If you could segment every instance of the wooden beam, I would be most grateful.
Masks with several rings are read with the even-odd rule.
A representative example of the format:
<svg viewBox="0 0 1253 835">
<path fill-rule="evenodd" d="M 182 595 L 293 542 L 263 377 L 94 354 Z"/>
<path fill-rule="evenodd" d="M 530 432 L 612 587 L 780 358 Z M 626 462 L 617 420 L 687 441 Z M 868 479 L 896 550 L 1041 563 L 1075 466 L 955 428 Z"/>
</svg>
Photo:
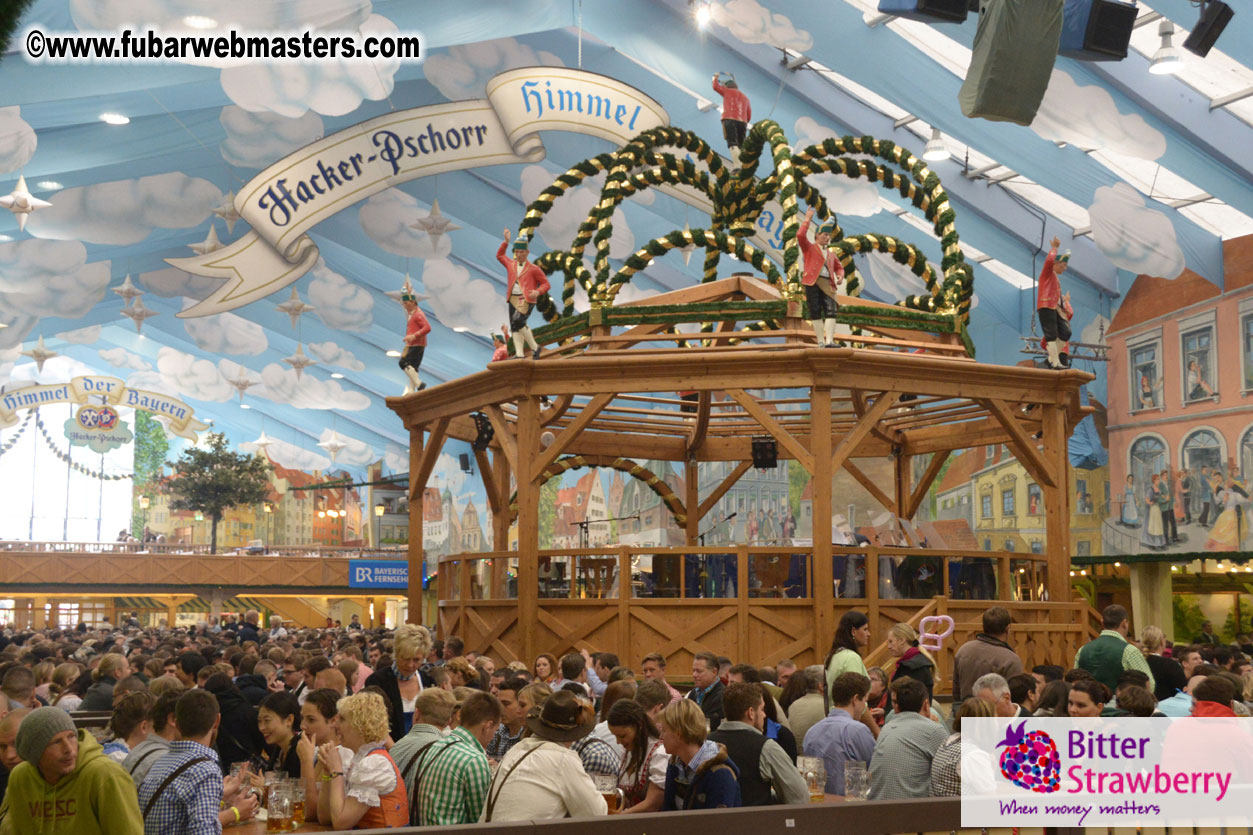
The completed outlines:
<svg viewBox="0 0 1253 835">
<path fill-rule="evenodd" d="M 922 475 L 918 484 L 914 489 L 910 496 L 904 512 L 897 515 L 907 520 L 911 520 L 915 516 L 922 501 L 949 455 L 948 450 L 934 454 L 927 468 Z"/>
<path fill-rule="evenodd" d="M 484 407 L 483 411 L 486 413 L 494 429 L 495 437 L 505 455 L 511 469 L 516 474 L 520 472 L 518 468 L 517 442 L 501 409 L 498 404 L 492 404 Z"/>
<path fill-rule="evenodd" d="M 499 489 L 493 477 L 492 464 L 486 450 L 475 448 L 473 450 L 487 497 L 490 509 L 493 514 L 500 512 L 502 502 Z"/>
<path fill-rule="evenodd" d="M 714 506 L 752 466 L 752 461 L 741 461 L 736 467 L 704 500 L 699 502 L 699 508 L 695 511 L 688 509 L 689 518 L 694 513 L 698 520 L 703 518 Z"/>
<path fill-rule="evenodd" d="M 704 442 L 709 426 L 712 394 L 708 391 L 701 391 L 699 396 L 694 427 L 688 441 L 687 447 L 690 452 L 697 450 Z"/>
<path fill-rule="evenodd" d="M 423 450 L 419 468 L 415 474 L 411 469 L 410 478 L 410 503 L 414 501 L 416 497 L 421 496 L 437 461 L 443 445 L 449 420 L 447 417 L 438 419 L 430 431 L 430 435 Z"/>
<path fill-rule="evenodd" d="M 1065 406 L 1045 406 L 1043 419 L 1045 452 L 1056 464 L 1060 475 L 1059 484 L 1055 486 L 1042 485 L 1042 496 L 1045 506 L 1045 541 L 1047 557 L 1047 589 L 1050 601 L 1059 603 L 1070 601 L 1072 593 L 1070 577 L 1070 505 L 1071 497 L 1066 468 L 1067 464 L 1066 436 L 1067 432 Z M 1006 592 L 1002 591 L 1000 595 L 1004 600 Z"/>
<path fill-rule="evenodd" d="M 531 464 L 532 468 L 524 474 L 528 479 L 533 478 L 554 462 L 571 443 L 609 403 L 614 397 L 612 393 L 597 394 L 564 429 L 555 438 L 548 448 L 542 451 L 536 461 Z"/>
<path fill-rule="evenodd" d="M 831 419 L 832 392 L 830 388 L 813 386 L 810 391 L 810 408 L 813 424 L 812 444 L 816 468 L 812 481 L 812 509 L 811 526 L 813 591 L 812 643 L 816 647 L 821 646 L 823 637 L 833 631 L 834 571 L 832 555 L 832 512 L 833 472 L 830 468 L 832 444 Z"/>
<path fill-rule="evenodd" d="M 406 622 L 423 624 L 423 615 L 422 602 L 423 592 L 421 579 L 424 559 L 423 533 L 424 513 L 423 507 L 424 493 L 419 491 L 416 500 L 411 495 L 409 507 L 407 557 L 409 582 L 406 590 L 407 604 Z M 419 425 L 410 428 L 409 469 L 410 473 L 415 473 L 419 470 L 423 456 L 424 427 Z"/>
<path fill-rule="evenodd" d="M 555 404 L 541 413 L 541 425 L 547 425 L 561 418 L 568 410 L 573 400 L 573 395 L 568 394 L 560 396 Z"/>
<path fill-rule="evenodd" d="M 702 514 L 696 512 L 699 502 L 699 463 L 690 459 L 684 462 L 685 494 L 684 510 L 685 516 L 685 541 L 687 545 L 697 545 L 699 538 L 699 524 Z"/>
<path fill-rule="evenodd" d="M 867 409 L 865 391 L 855 389 L 851 391 L 851 402 L 855 415 L 859 418 L 863 417 Z M 871 433 L 890 444 L 899 444 L 899 439 L 890 435 L 882 428 L 876 425 L 871 429 Z M 895 432 L 899 430 L 892 430 Z"/>
<path fill-rule="evenodd" d="M 980 401 L 1006 430 L 1010 436 L 1010 444 L 1020 461 L 1038 482 L 1049 487 L 1057 486 L 1057 475 L 1044 456 L 1038 449 L 1035 442 L 1019 424 L 1016 418 L 1004 402 L 996 399 L 988 398 Z"/>
<path fill-rule="evenodd" d="M 896 504 L 858 467 L 853 462 L 849 457 L 843 463 L 843 468 L 851 475 L 890 513 L 895 516 L 897 512 Z"/>
<path fill-rule="evenodd" d="M 518 530 L 519 536 L 517 574 L 517 611 L 523 658 L 534 658 L 538 650 L 538 527 L 539 487 L 535 482 L 526 480 L 521 472 L 516 471 L 518 487 Z M 538 452 L 539 419 L 539 406 L 537 397 L 523 397 L 518 400 L 518 452 L 528 461 Z"/>
<path fill-rule="evenodd" d="M 832 454 L 831 472 L 837 471 L 851 455 L 865 437 L 870 434 L 872 430 L 882 418 L 899 400 L 900 394 L 896 392 L 884 392 L 876 399 L 874 403 L 858 421 L 856 425 L 846 434 Z"/>
<path fill-rule="evenodd" d="M 742 389 L 729 388 L 725 391 L 750 414 L 758 423 L 767 432 L 789 451 L 798 462 L 812 475 L 814 471 L 814 463 L 813 456 L 798 439 L 781 426 L 761 406 L 752 396 Z"/>
</svg>

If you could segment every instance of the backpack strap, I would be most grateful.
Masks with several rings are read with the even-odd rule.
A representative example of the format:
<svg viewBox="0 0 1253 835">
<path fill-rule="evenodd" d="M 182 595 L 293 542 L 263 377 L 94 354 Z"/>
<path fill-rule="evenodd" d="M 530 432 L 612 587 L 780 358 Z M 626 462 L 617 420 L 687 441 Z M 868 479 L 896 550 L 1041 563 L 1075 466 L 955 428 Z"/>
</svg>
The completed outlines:
<svg viewBox="0 0 1253 835">
<path fill-rule="evenodd" d="M 413 767 L 429 747 L 443 740 L 439 739 L 435 739 L 420 748 L 411 758 L 401 771 L 402 780 L 407 782 L 408 776 Z"/>
<path fill-rule="evenodd" d="M 489 787 L 484 822 L 491 822 L 495 806 L 500 793 L 503 789 L 504 784 L 522 762 L 533 753 L 542 747 L 542 742 L 522 755 L 502 777 L 498 774 L 499 780 L 494 778 Z M 495 793 L 491 792 L 493 787 L 496 789 Z"/>
<path fill-rule="evenodd" d="M 143 812 L 143 817 L 147 818 L 156 801 L 176 778 L 193 766 L 201 762 L 207 762 L 211 761 L 209 757 L 201 756 L 190 759 L 179 766 L 168 775 L 166 777 L 145 805 Z"/>
<path fill-rule="evenodd" d="M 410 802 L 410 821 L 412 826 L 421 826 L 420 817 L 420 799 L 422 782 L 429 770 L 440 757 L 456 745 L 459 740 L 455 738 L 434 741 L 438 742 L 442 741 L 446 743 L 441 749 L 428 758 L 425 758 L 415 774 L 414 788 Z"/>
</svg>

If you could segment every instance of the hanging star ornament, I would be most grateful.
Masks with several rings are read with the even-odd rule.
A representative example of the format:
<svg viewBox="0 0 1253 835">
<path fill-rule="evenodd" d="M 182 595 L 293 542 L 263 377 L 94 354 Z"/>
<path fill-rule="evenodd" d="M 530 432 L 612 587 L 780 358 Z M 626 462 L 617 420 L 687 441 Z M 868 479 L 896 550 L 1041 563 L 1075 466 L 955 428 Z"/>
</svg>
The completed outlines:
<svg viewBox="0 0 1253 835">
<path fill-rule="evenodd" d="M 299 380 L 304 369 L 312 365 L 316 364 L 316 361 L 307 356 L 303 351 L 303 345 L 298 342 L 298 348 L 296 353 L 281 360 L 292 367 L 296 373 Z"/>
<path fill-rule="evenodd" d="M 44 338 L 40 335 L 34 348 L 21 352 L 21 355 L 29 357 L 35 362 L 39 373 L 42 373 L 44 363 L 49 359 L 60 355 L 58 352 L 52 351 L 47 349 L 44 342 Z"/>
<path fill-rule="evenodd" d="M 247 389 L 258 384 L 258 381 L 249 379 L 246 373 L 246 369 L 240 366 L 238 378 L 228 381 L 230 385 L 236 389 L 239 395 L 240 402 L 242 403 L 244 394 Z"/>
<path fill-rule="evenodd" d="M 229 234 L 233 233 L 234 224 L 241 218 L 234 204 L 235 192 L 231 191 L 224 198 L 223 202 L 212 211 L 213 215 L 224 220 Z"/>
<path fill-rule="evenodd" d="M 17 184 L 10 194 L 0 197 L 0 208 L 6 208 L 15 215 L 19 226 L 19 230 L 23 231 L 28 216 L 37 209 L 52 207 L 52 203 L 33 197 L 27 187 L 24 176 L 20 176 Z"/>
<path fill-rule="evenodd" d="M 451 219 L 443 215 L 439 209 L 438 199 L 434 199 L 430 212 L 425 216 L 420 218 L 410 225 L 410 227 L 426 233 L 431 239 L 433 244 L 437 243 L 440 236 L 446 233 L 462 228 L 452 223 Z"/>
<path fill-rule="evenodd" d="M 263 431 L 258 438 L 253 441 L 252 444 L 257 450 L 264 452 L 268 452 L 268 446 L 275 443 L 275 439 L 271 438 Z"/>
<path fill-rule="evenodd" d="M 113 292 L 121 297 L 124 301 L 125 306 L 130 306 L 132 300 L 138 298 L 143 295 L 143 291 L 137 288 L 132 281 L 132 277 L 128 274 L 125 278 L 123 283 L 117 287 L 111 288 Z"/>
<path fill-rule="evenodd" d="M 207 237 L 203 242 L 188 245 L 193 251 L 200 255 L 205 255 L 222 248 L 222 244 L 217 235 L 215 227 L 211 225 Z"/>
<path fill-rule="evenodd" d="M 316 445 L 325 450 L 330 457 L 331 461 L 335 461 L 336 457 L 347 445 L 339 440 L 337 433 L 333 431 L 329 437 Z"/>
<path fill-rule="evenodd" d="M 158 311 L 152 310 L 144 306 L 141 299 L 136 298 L 131 306 L 125 308 L 121 311 L 121 315 L 131 319 L 135 324 L 137 333 L 142 333 L 142 326 L 144 321 L 149 318 L 159 315 Z"/>
<path fill-rule="evenodd" d="M 291 291 L 291 297 L 287 302 L 277 305 L 278 310 L 288 314 L 293 328 L 297 327 L 299 317 L 305 313 L 315 310 L 315 307 L 306 303 L 299 298 L 296 288 L 294 286 Z"/>
<path fill-rule="evenodd" d="M 410 275 L 406 271 L 405 280 L 400 290 L 385 291 L 385 295 L 392 299 L 398 303 L 403 303 L 403 299 L 405 295 L 410 295 L 418 302 L 431 298 L 428 294 L 418 293 L 413 290 Z"/>
<path fill-rule="evenodd" d="M 679 250 L 683 253 L 685 267 L 689 264 L 692 253 L 696 250 L 696 245 L 691 234 L 690 225 L 686 223 L 683 231 L 684 239 L 689 242 Z"/>
</svg>

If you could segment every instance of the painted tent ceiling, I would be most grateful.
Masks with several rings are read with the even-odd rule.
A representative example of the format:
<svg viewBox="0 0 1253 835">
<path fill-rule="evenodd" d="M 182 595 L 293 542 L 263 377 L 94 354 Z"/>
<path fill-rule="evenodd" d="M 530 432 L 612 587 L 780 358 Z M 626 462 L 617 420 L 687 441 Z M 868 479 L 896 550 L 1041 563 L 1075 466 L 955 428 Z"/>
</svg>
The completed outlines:
<svg viewBox="0 0 1253 835">
<path fill-rule="evenodd" d="M 8 193 L 22 174 L 36 197 L 51 202 L 20 230 L 14 216 L 0 212 L 0 376 L 11 387 L 93 373 L 113 374 L 136 386 L 182 397 L 243 448 L 263 431 L 278 441 L 268 452 L 286 466 L 317 468 L 330 464 L 322 443 L 334 432 L 345 445 L 335 463 L 357 471 L 381 457 L 392 470 L 405 470 L 405 433 L 382 399 L 402 391 L 404 377 L 387 351 L 399 348 L 404 312 L 391 296 L 410 273 L 434 328 L 421 373 L 435 383 L 481 370 L 492 353 L 488 336 L 504 321 L 504 274 L 493 258 L 502 227 L 516 228 L 526 204 L 572 163 L 608 149 L 603 140 L 564 133 L 544 135 L 547 158 L 536 164 L 493 166 L 421 179 L 389 189 L 320 223 L 311 233 L 321 259 L 299 282 L 263 300 L 212 318 L 178 319 L 175 314 L 208 295 L 220 282 L 180 272 L 164 262 L 243 235 L 248 227 L 229 211 L 229 196 L 267 165 L 315 139 L 392 110 L 483 96 L 486 79 L 505 69 L 539 64 L 579 66 L 621 79 L 658 99 L 675 125 L 694 130 L 721 150 L 721 128 L 708 81 L 714 71 L 732 72 L 753 103 L 754 119 L 774 118 L 798 145 L 845 133 L 888 138 L 919 153 L 936 127 L 954 156 L 931 166 L 951 193 L 968 259 L 977 262 L 972 334 L 981 357 L 1015 357 L 1031 327 L 1033 280 L 1053 234 L 1074 252 L 1070 281 L 1081 338 L 1093 342 L 1137 273 L 1176 277 L 1185 267 L 1222 286 L 1221 240 L 1253 232 L 1253 98 L 1231 95 L 1253 88 L 1253 30 L 1241 11 L 1206 60 L 1187 53 L 1179 76 L 1148 74 L 1160 16 L 1175 21 L 1178 44 L 1197 16 L 1188 0 L 1157 0 L 1142 6 L 1130 56 L 1120 63 L 1083 63 L 1059 57 L 1042 109 L 1031 127 L 963 118 L 956 101 L 977 23 L 932 25 L 878 17 L 870 0 L 730 0 L 711 4 L 712 23 L 698 31 L 687 0 L 481 0 L 458 4 L 404 0 L 251 0 L 209 4 L 184 0 L 145 0 L 141 16 L 148 25 L 175 24 L 194 12 L 249 30 L 388 29 L 422 33 L 422 62 L 376 62 L 366 72 L 334 62 L 277 66 L 31 65 L 12 46 L 0 65 L 0 193 Z M 824 176 L 818 181 L 849 233 L 885 232 L 916 244 L 938 263 L 939 245 L 924 219 L 876 185 Z M 706 219 L 671 197 L 646 192 L 625 203 L 615 221 L 614 260 L 650 238 Z M 37 0 L 18 29 L 113 30 L 137 14 L 131 0 Z M 585 186 L 555 204 L 532 251 L 566 246 L 597 195 Z M 884 256 L 861 261 L 869 297 L 891 302 L 922 290 L 921 281 Z M 631 285 L 636 298 L 698 282 L 701 259 L 661 258 Z M 137 325 L 123 313 L 134 288 L 153 315 Z M 56 356 L 40 372 L 27 354 L 39 338 Z M 442 236 L 413 225 L 433 214 L 452 223 Z M 299 351 L 314 361 L 301 374 L 282 361 Z M 105 124 L 104 112 L 125 114 L 128 125 Z"/>
</svg>

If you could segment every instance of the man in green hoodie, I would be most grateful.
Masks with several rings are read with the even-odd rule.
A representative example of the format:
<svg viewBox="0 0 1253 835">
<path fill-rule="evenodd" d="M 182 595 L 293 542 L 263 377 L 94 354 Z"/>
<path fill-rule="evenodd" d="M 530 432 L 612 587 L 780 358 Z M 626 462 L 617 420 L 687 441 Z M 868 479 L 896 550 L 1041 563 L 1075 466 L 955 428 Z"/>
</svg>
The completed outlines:
<svg viewBox="0 0 1253 835">
<path fill-rule="evenodd" d="M 120 765 L 105 755 L 99 743 L 85 730 L 76 731 L 68 714 L 59 708 L 42 707 L 26 715 L 19 728 L 16 743 L 17 750 L 23 761 L 11 773 L 8 789 L 0 808 L 0 835 L 34 835 L 39 832 L 69 835 L 142 835 L 143 826 L 133 782 Z"/>
</svg>

